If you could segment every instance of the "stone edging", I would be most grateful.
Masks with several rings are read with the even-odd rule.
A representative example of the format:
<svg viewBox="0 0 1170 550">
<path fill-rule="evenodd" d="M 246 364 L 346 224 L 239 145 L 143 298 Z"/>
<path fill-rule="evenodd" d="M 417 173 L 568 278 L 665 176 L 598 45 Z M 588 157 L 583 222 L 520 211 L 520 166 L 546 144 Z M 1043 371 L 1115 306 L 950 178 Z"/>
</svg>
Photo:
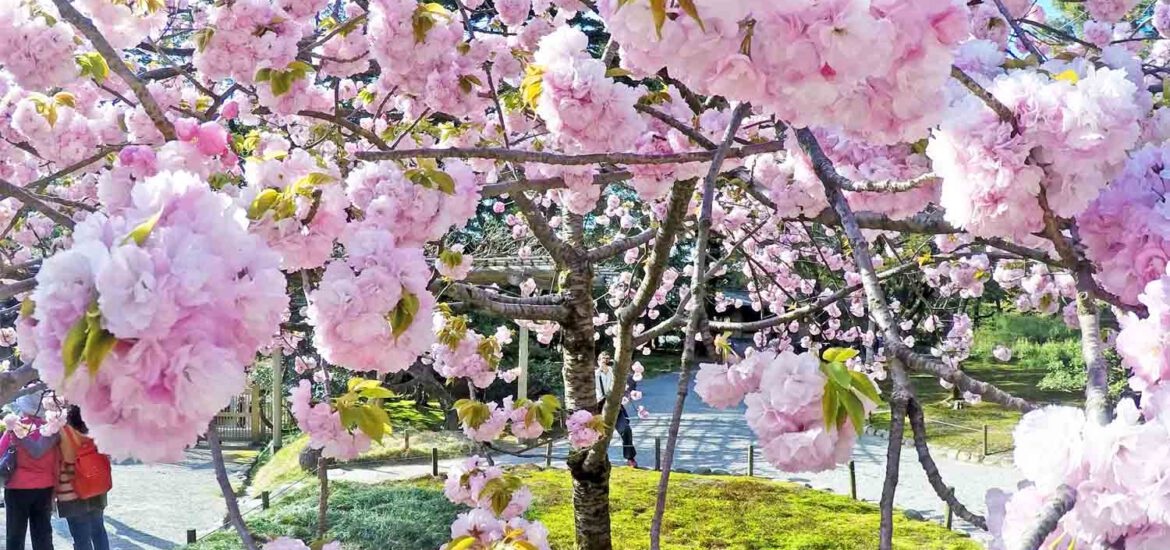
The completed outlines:
<svg viewBox="0 0 1170 550">
<path fill-rule="evenodd" d="M 1005 452 L 984 456 L 980 453 L 961 450 L 939 446 L 931 448 L 933 456 L 941 456 L 955 460 L 992 466 L 1012 466 L 1012 452 Z M 864 434 L 888 439 L 888 430 L 875 428 L 871 425 L 865 425 Z M 905 437 L 903 445 L 907 447 L 913 447 L 913 440 Z"/>
</svg>

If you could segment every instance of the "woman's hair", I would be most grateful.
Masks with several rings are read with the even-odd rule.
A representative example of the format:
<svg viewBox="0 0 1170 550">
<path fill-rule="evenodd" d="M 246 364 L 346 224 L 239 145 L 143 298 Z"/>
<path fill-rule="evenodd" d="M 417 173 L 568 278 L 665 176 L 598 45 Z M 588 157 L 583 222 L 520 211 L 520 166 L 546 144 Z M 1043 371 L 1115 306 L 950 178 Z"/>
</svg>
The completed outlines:
<svg viewBox="0 0 1170 550">
<path fill-rule="evenodd" d="M 81 416 L 81 411 L 79 407 L 75 405 L 71 405 L 68 409 L 66 418 L 68 425 L 81 433 L 86 434 L 88 433 L 88 428 Z"/>
</svg>

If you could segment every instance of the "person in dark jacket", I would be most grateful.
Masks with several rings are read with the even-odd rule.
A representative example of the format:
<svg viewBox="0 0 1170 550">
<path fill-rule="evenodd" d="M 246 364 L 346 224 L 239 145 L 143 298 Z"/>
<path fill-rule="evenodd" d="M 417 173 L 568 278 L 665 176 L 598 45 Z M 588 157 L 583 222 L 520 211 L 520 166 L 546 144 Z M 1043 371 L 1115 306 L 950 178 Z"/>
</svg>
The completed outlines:
<svg viewBox="0 0 1170 550">
<path fill-rule="evenodd" d="M 615 427 L 622 440 L 622 452 L 628 466 L 637 468 L 636 451 L 633 440 L 633 434 L 628 413 L 623 403 L 620 408 Z M 604 401 L 613 390 L 614 382 L 614 374 L 611 357 L 607 352 L 603 352 L 598 355 L 598 366 L 595 372 L 595 390 L 600 400 Z M 626 391 L 628 392 L 636 389 L 636 383 L 631 375 L 627 380 Z"/>
</svg>

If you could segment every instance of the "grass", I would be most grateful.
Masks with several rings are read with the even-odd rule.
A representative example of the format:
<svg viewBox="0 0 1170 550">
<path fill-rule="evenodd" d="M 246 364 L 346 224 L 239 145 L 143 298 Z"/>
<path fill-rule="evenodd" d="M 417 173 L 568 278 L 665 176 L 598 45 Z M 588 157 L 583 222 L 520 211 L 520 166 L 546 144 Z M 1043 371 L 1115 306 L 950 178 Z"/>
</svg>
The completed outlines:
<svg viewBox="0 0 1170 550">
<path fill-rule="evenodd" d="M 368 462 L 372 463 L 416 458 L 421 460 L 430 458 L 432 448 L 437 448 L 441 458 L 466 456 L 476 448 L 458 432 L 421 432 L 410 430 L 410 450 L 405 450 L 403 431 L 399 430 L 385 438 L 381 444 L 374 443 L 371 449 L 352 462 Z M 251 490 L 254 495 L 265 491 L 272 491 L 306 476 L 299 466 L 299 455 L 308 443 L 308 437 L 303 435 L 286 443 L 279 451 L 256 470 L 251 485 Z"/>
<path fill-rule="evenodd" d="M 879 519 L 877 506 L 791 484 L 743 477 L 673 474 L 664 529 L 663 547 L 674 550 L 757 550 L 849 550 L 876 548 Z M 461 509 L 445 502 L 439 480 L 428 479 L 375 485 L 332 484 L 329 539 L 341 540 L 347 549 L 370 550 L 389 548 L 418 549 L 435 548 L 448 540 L 450 523 Z M 656 471 L 615 469 L 611 480 L 612 530 L 615 548 L 638 550 L 648 547 L 648 533 L 658 478 Z M 548 528 L 553 550 L 573 549 L 573 524 L 570 475 L 564 470 L 543 470 L 532 466 L 513 469 L 533 491 L 535 498 L 528 517 L 542 521 Z M 283 535 L 313 539 L 316 519 L 316 487 L 308 486 L 276 501 L 273 508 L 248 520 L 254 532 L 267 537 Z M 895 548 L 903 550 L 977 550 L 981 546 L 934 523 L 911 521 L 898 514 L 895 521 Z M 237 550 L 240 544 L 231 533 L 219 533 L 188 549 L 193 550 Z"/>
<path fill-rule="evenodd" d="M 1004 314 L 995 317 L 975 331 L 975 341 L 970 358 L 962 363 L 961 368 L 972 377 L 995 385 L 1013 395 L 1039 403 L 1075 403 L 1082 397 L 1079 392 L 1043 389 L 1041 382 L 1049 372 L 1043 362 L 1035 360 L 1036 356 L 1057 347 L 1075 346 L 1079 350 L 1078 337 L 1057 318 Z M 950 390 L 943 388 L 933 376 L 914 373 L 911 378 L 926 417 L 928 438 L 932 444 L 977 454 L 983 451 L 982 425 L 988 425 L 989 455 L 1009 452 L 1013 446 L 1012 433 L 1021 416 L 1019 412 L 1006 409 L 994 403 L 980 403 L 957 409 L 952 408 Z M 1013 350 L 1013 358 L 1006 363 L 993 358 L 990 352 L 999 344 L 1005 345 Z M 888 410 L 875 413 L 870 420 L 876 427 L 887 429 L 889 422 Z M 932 420 L 971 428 L 965 429 L 940 424 Z M 907 427 L 906 438 L 912 437 Z"/>
</svg>

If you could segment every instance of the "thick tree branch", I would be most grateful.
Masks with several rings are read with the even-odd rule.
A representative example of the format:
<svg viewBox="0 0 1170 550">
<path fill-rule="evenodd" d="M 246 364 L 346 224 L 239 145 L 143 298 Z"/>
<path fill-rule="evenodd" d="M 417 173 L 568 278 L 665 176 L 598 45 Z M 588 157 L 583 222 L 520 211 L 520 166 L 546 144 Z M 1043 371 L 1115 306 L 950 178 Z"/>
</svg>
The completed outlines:
<svg viewBox="0 0 1170 550">
<path fill-rule="evenodd" d="M 0 178 L 0 196 L 15 198 L 35 210 L 43 214 L 58 224 L 67 228 L 73 228 L 74 222 L 70 217 L 58 211 L 35 195 L 26 189 Z"/>
<path fill-rule="evenodd" d="M 558 305 L 538 305 L 511 303 L 504 301 L 498 301 L 494 298 L 504 298 L 508 300 L 518 300 L 514 298 L 504 296 L 468 285 L 453 285 L 448 289 L 448 293 L 453 299 L 464 302 L 482 311 L 509 319 L 562 321 L 567 314 L 565 307 Z"/>
<path fill-rule="evenodd" d="M 520 163 L 537 163 L 555 165 L 583 165 L 606 164 L 651 165 L 673 164 L 692 162 L 710 162 L 715 158 L 716 151 L 702 151 L 667 154 L 606 153 L 571 155 L 543 152 L 489 148 L 434 148 L 432 149 L 408 149 L 391 151 L 363 152 L 356 153 L 356 157 L 362 160 L 389 160 L 431 158 L 488 159 Z M 755 155 L 772 153 L 783 150 L 783 141 L 774 141 L 730 149 L 725 155 L 726 159 L 737 159 Z"/>
<path fill-rule="evenodd" d="M 380 149 L 385 150 L 389 150 L 390 146 L 382 139 L 373 132 L 365 129 L 340 115 L 331 114 L 317 111 L 305 110 L 297 113 L 298 115 L 325 121 L 338 125 L 365 139 Z"/>
<path fill-rule="evenodd" d="M 1026 533 L 1018 547 L 1011 550 L 1038 550 L 1050 534 L 1056 529 L 1061 518 L 1074 507 L 1076 499 L 1076 491 L 1067 485 L 1060 485 L 1052 496 L 1048 499 L 1040 510 L 1036 522 Z"/>
<path fill-rule="evenodd" d="M 536 238 L 558 265 L 564 265 L 581 254 L 558 236 L 545 217 L 539 210 L 534 202 L 522 192 L 510 195 L 520 210 L 528 226 Z"/>
<path fill-rule="evenodd" d="M 938 176 L 932 173 L 927 173 L 911 179 L 902 181 L 892 180 L 855 182 L 851 181 L 848 186 L 842 188 L 848 191 L 861 192 L 895 193 L 909 191 L 928 184 L 933 183 L 939 180 Z"/>
<path fill-rule="evenodd" d="M 1095 300 L 1085 292 L 1078 292 L 1076 302 L 1078 322 L 1081 334 L 1082 354 L 1086 372 L 1085 402 L 1084 407 L 1086 416 L 1099 425 L 1108 425 L 1112 418 L 1108 396 L 1108 377 L 1109 365 L 1105 358 L 1101 339 L 1098 307 Z"/>
<path fill-rule="evenodd" d="M 22 394 L 26 386 L 38 379 L 39 375 L 38 371 L 28 364 L 24 364 L 17 368 L 12 370 L 0 372 L 0 404 L 5 404 L 12 401 Z"/>
<path fill-rule="evenodd" d="M 636 235 L 617 240 L 590 250 L 586 253 L 588 260 L 596 262 L 611 258 L 626 251 L 646 244 L 652 241 L 655 237 L 657 233 L 657 229 L 651 228 L 643 231 Z"/>
<path fill-rule="evenodd" d="M 916 399 L 911 399 L 907 405 L 907 414 L 913 433 L 913 437 L 919 461 L 931 485 L 937 494 L 950 508 L 957 516 L 982 530 L 987 531 L 988 527 L 985 518 L 970 511 L 955 497 L 953 489 L 946 485 L 930 453 L 927 441 L 924 414 Z"/>
<path fill-rule="evenodd" d="M 1041 62 L 1045 62 L 1046 58 L 1042 52 L 1035 46 L 1028 35 L 1024 31 L 1005 5 L 1003 0 L 994 0 L 995 4 L 1002 15 L 1025 48 Z"/>
<path fill-rule="evenodd" d="M 892 359 L 890 372 L 893 380 L 893 390 L 889 399 L 891 415 L 887 445 L 886 469 L 882 492 L 879 504 L 880 519 L 879 532 L 879 550 L 892 550 L 894 500 L 898 482 L 904 433 L 904 425 L 908 404 L 912 399 L 910 385 L 904 369 L 899 363 L 899 359 Z"/>
<path fill-rule="evenodd" d="M 175 130 L 162 109 L 146 87 L 129 68 L 120 56 L 91 21 L 72 6 L 70 0 L 53 0 L 61 17 L 70 23 L 82 33 L 102 56 L 112 71 L 116 73 L 133 92 L 153 123 L 167 141 L 175 140 Z"/>
<path fill-rule="evenodd" d="M 1012 110 L 996 98 L 985 88 L 959 68 L 953 66 L 951 70 L 951 76 L 957 80 L 967 88 L 970 92 L 981 100 L 996 113 L 1000 120 L 1011 125 L 1015 134 L 1019 133 L 1018 125 Z"/>
<path fill-rule="evenodd" d="M 6 300 L 22 293 L 31 291 L 35 288 L 37 283 L 34 278 L 30 278 L 13 283 L 4 285 L 0 285 L 0 300 Z"/>
</svg>

